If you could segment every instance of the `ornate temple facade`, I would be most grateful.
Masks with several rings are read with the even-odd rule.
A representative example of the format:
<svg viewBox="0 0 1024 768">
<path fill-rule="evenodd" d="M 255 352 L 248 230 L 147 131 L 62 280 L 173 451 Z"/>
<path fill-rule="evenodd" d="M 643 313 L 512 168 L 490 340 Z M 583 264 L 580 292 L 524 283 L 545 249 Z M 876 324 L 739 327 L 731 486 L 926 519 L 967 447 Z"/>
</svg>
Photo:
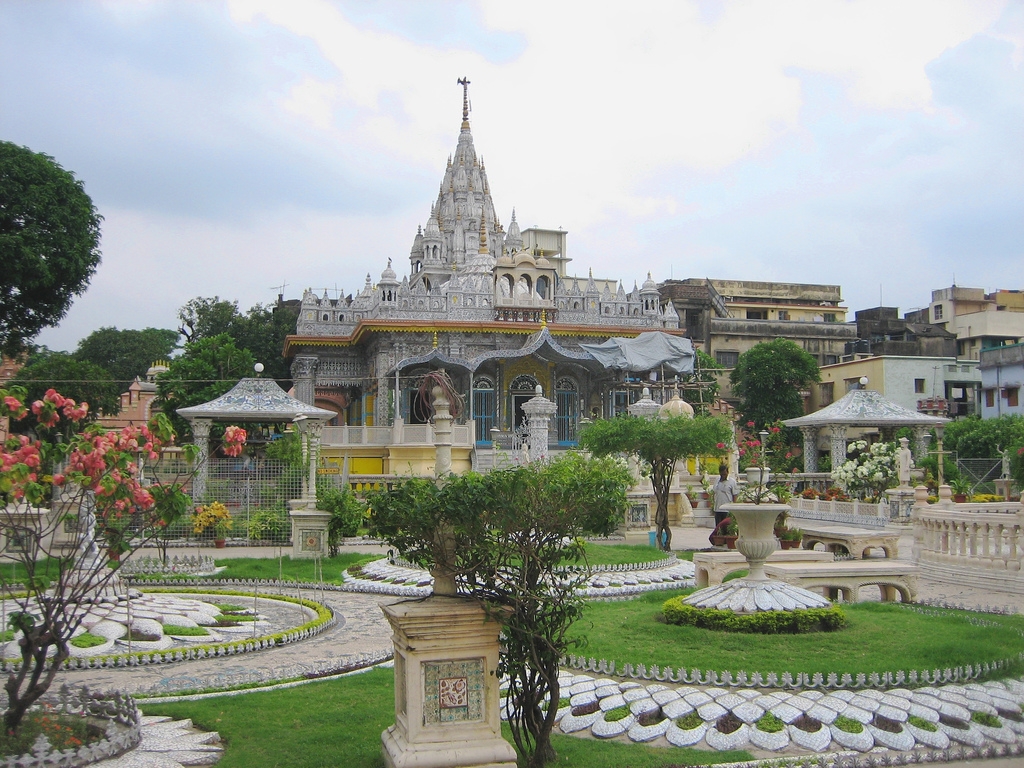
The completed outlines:
<svg viewBox="0 0 1024 768">
<path fill-rule="evenodd" d="M 671 302 L 661 303 L 656 283 L 650 278 L 628 292 L 616 281 L 571 277 L 566 274 L 565 233 L 558 230 L 520 230 L 513 210 L 506 230 L 496 212 L 483 161 L 475 151 L 465 90 L 462 122 L 455 154 L 450 157 L 425 225 L 418 227 L 410 252 L 408 274 L 399 279 L 390 259 L 375 285 L 369 273 L 362 291 L 342 299 L 305 291 L 295 333 L 287 339 L 285 354 L 291 358 L 296 398 L 336 412 L 336 426 L 388 426 L 398 421 L 411 426 L 428 420 L 414 395 L 421 377 L 428 370 L 444 368 L 466 400 L 460 420 L 470 429 L 476 443 L 491 440 L 491 430 L 512 431 L 522 419 L 522 407 L 540 384 L 545 395 L 557 403 L 557 438 L 560 443 L 573 444 L 580 417 L 621 412 L 633 398 L 624 374 L 607 370 L 580 346 L 654 330 L 680 335 L 678 316 Z"/>
</svg>

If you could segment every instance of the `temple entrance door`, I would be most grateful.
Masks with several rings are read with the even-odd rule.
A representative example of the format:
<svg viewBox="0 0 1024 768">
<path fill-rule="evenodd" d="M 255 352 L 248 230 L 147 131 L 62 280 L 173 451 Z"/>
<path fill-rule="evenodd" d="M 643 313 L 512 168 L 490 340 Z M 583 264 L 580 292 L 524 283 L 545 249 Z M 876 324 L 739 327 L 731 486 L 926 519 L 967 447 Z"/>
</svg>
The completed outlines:
<svg viewBox="0 0 1024 768">
<path fill-rule="evenodd" d="M 481 377 L 474 382 L 473 399 L 473 416 L 476 422 L 476 440 L 478 444 L 491 442 L 490 430 L 495 426 L 495 411 L 496 401 L 493 381 L 487 378 Z"/>
<path fill-rule="evenodd" d="M 518 430 L 526 421 L 526 415 L 521 407 L 536 394 L 535 389 L 538 382 L 532 375 L 520 375 L 515 378 L 509 388 L 513 430 Z"/>
<path fill-rule="evenodd" d="M 579 415 L 579 395 L 575 381 L 568 378 L 562 378 L 556 382 L 556 404 L 557 408 L 556 419 L 557 439 L 560 445 L 575 445 L 577 441 L 577 430 Z"/>
</svg>

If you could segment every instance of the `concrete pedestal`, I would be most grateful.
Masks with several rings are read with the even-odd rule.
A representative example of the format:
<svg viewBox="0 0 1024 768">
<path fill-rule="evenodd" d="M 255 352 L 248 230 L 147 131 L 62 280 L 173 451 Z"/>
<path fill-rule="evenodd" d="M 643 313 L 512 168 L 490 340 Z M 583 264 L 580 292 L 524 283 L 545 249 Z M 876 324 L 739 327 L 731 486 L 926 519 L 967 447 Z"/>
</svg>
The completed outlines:
<svg viewBox="0 0 1024 768">
<path fill-rule="evenodd" d="M 322 510 L 318 510 L 313 506 L 307 506 L 305 501 L 290 503 L 291 508 L 289 514 L 291 520 L 292 558 L 305 558 L 324 557 L 328 556 L 327 529 L 331 514 Z"/>
<path fill-rule="evenodd" d="M 517 768 L 514 747 L 501 738 L 499 711 L 499 681 L 497 675 L 500 624 L 488 616 L 480 601 L 462 597 L 434 596 L 421 601 L 408 601 L 381 607 L 393 629 L 395 681 L 395 723 L 382 733 L 385 764 L 390 768 Z"/>
<path fill-rule="evenodd" d="M 888 500 L 890 512 L 890 519 L 902 522 L 909 522 L 911 513 L 914 503 L 914 489 L 908 486 L 901 486 L 884 491 Z"/>
</svg>

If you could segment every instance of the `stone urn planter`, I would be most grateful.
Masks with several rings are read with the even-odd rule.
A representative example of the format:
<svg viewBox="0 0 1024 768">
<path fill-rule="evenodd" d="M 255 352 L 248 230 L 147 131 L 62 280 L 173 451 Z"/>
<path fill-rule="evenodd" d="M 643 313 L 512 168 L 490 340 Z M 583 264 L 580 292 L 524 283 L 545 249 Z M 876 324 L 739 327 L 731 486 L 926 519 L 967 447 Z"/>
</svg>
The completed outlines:
<svg viewBox="0 0 1024 768">
<path fill-rule="evenodd" d="M 764 564 L 767 559 L 779 546 L 774 533 L 774 523 L 780 513 L 789 511 L 789 505 L 765 503 L 760 504 L 748 503 L 733 503 L 725 506 L 729 513 L 737 523 L 740 532 L 735 546 L 748 561 L 749 567 L 748 581 L 766 581 L 767 577 L 764 572 Z"/>
</svg>

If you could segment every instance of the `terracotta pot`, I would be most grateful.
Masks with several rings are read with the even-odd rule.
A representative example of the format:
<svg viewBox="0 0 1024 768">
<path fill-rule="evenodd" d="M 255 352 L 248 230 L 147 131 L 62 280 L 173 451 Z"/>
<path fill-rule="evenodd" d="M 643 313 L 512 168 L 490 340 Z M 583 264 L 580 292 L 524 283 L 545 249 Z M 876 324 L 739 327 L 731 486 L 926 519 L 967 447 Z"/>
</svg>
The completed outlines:
<svg viewBox="0 0 1024 768">
<path fill-rule="evenodd" d="M 722 535 L 714 535 L 709 538 L 713 546 L 723 546 L 726 542 L 726 537 Z"/>
<path fill-rule="evenodd" d="M 736 542 L 739 536 L 725 536 L 721 538 L 723 538 L 726 545 L 728 549 L 736 549 Z"/>
<path fill-rule="evenodd" d="M 966 494 L 953 494 L 953 501 L 956 503 L 966 503 L 968 499 Z"/>
<path fill-rule="evenodd" d="M 780 539 L 781 549 L 785 550 L 798 548 L 802 542 L 799 540 L 792 540 Z"/>
<path fill-rule="evenodd" d="M 221 538 L 214 540 L 215 548 L 226 548 L 226 540 Z"/>
</svg>

